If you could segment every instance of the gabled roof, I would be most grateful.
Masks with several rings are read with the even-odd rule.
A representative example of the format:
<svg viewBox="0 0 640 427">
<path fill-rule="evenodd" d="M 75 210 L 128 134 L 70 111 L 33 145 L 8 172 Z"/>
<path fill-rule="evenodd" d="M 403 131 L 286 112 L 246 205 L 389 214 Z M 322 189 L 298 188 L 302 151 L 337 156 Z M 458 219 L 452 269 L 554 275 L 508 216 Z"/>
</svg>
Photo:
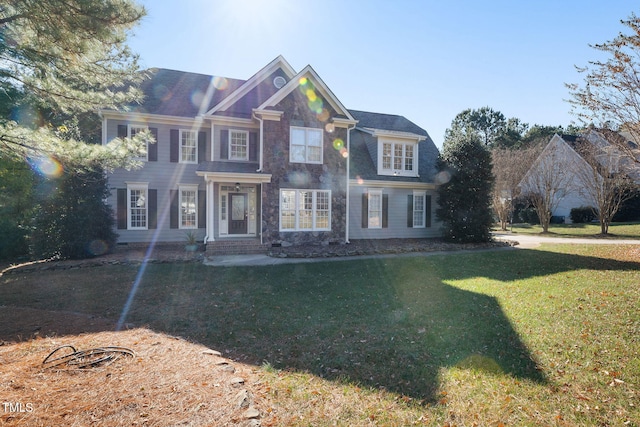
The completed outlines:
<svg viewBox="0 0 640 427">
<path fill-rule="evenodd" d="M 351 115 L 358 121 L 357 127 L 351 131 L 350 170 L 350 178 L 368 181 L 409 182 L 432 183 L 437 172 L 436 162 L 440 153 L 426 131 L 403 116 L 350 110 Z M 378 143 L 376 135 L 401 135 L 418 141 L 419 177 L 393 176 L 378 176 L 377 161 L 377 151 Z M 378 132 L 371 132 L 373 128 Z"/>
<path fill-rule="evenodd" d="M 293 91 L 297 89 L 301 83 L 302 79 L 310 79 L 314 89 L 319 91 L 322 98 L 329 102 L 338 115 L 343 115 L 350 120 L 354 120 L 350 113 L 322 80 L 311 66 L 308 65 L 289 81 L 278 91 L 271 97 L 258 107 L 258 111 L 274 107 Z"/>
<path fill-rule="evenodd" d="M 285 78 L 285 81 L 289 81 L 296 75 L 295 71 L 285 59 L 280 55 L 236 89 L 233 93 L 207 111 L 205 115 L 212 115 L 216 113 L 227 112 L 235 106 L 236 113 L 241 112 L 251 112 L 251 110 L 261 103 L 279 89 L 270 82 L 265 81 L 271 76 L 275 74 Z M 237 106 L 244 99 L 244 106 Z M 267 95 L 261 95 L 266 92 L 267 90 Z M 259 90 L 262 85 L 263 89 Z"/>
<path fill-rule="evenodd" d="M 145 71 L 149 78 L 142 82 L 140 87 L 144 95 L 144 101 L 140 104 L 128 106 L 128 111 L 141 113 L 183 117 L 195 117 L 222 101 L 245 82 L 241 80 L 172 70 L 161 68 L 152 68 Z"/>
<path fill-rule="evenodd" d="M 402 116 L 369 112 L 354 110 L 349 110 L 352 115 L 358 122 L 357 127 L 409 133 L 428 137 L 428 133 L 417 125 L 409 120 Z"/>
</svg>

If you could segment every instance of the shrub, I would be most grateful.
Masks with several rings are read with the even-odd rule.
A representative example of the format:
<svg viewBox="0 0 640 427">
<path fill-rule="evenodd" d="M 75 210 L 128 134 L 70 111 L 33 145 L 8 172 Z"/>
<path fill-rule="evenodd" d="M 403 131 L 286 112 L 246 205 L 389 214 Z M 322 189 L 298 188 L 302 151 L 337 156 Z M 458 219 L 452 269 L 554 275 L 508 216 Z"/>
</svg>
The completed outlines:
<svg viewBox="0 0 640 427">
<path fill-rule="evenodd" d="M 532 225 L 539 224 L 540 222 L 538 215 L 535 209 L 531 207 L 529 207 L 519 211 L 519 216 L 520 222 L 527 223 Z"/>
<path fill-rule="evenodd" d="M 572 208 L 570 214 L 571 221 L 574 223 L 587 223 L 592 221 L 596 218 L 595 209 L 591 207 L 581 206 L 582 207 Z"/>
</svg>

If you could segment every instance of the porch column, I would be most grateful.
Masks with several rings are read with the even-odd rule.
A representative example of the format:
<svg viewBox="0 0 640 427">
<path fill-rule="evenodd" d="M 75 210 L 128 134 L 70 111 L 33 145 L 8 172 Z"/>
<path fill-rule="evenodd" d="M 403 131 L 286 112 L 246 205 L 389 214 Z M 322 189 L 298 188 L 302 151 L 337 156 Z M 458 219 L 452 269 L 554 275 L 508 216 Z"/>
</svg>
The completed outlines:
<svg viewBox="0 0 640 427">
<path fill-rule="evenodd" d="M 214 195 L 214 181 L 207 178 L 206 183 L 206 237 L 207 235 L 206 241 L 215 241 L 214 234 L 214 214 L 215 210 Z"/>
</svg>

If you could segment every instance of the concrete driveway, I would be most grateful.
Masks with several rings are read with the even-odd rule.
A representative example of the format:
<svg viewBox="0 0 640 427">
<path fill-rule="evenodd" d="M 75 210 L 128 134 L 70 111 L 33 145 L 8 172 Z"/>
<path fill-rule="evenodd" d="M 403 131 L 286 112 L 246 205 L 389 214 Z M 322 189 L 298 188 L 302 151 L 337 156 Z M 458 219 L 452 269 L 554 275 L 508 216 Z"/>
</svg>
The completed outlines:
<svg viewBox="0 0 640 427">
<path fill-rule="evenodd" d="M 593 244 L 616 245 L 631 244 L 640 245 L 640 240 L 632 239 L 618 239 L 596 238 L 583 238 L 561 237 L 551 237 L 536 235 L 521 234 L 501 233 L 493 233 L 494 238 L 498 240 L 503 240 L 516 241 L 520 244 L 518 246 L 522 248 L 531 248 L 536 247 L 543 243 L 578 244 Z"/>
</svg>

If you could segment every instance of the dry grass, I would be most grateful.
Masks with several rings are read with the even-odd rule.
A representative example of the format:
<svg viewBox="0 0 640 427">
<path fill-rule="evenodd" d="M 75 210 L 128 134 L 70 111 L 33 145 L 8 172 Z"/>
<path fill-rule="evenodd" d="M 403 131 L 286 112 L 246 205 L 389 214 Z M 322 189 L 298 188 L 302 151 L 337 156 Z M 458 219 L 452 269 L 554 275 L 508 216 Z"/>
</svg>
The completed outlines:
<svg viewBox="0 0 640 427">
<path fill-rule="evenodd" d="M 244 389 L 249 393 L 246 403 L 265 415 L 265 421 L 270 420 L 264 409 L 261 397 L 265 392 L 254 367 L 230 361 L 211 353 L 206 347 L 144 329 L 136 329 L 124 332 L 108 332 L 32 340 L 0 347 L 0 394 L 3 406 L 0 410 L 2 425 L 55 426 L 111 426 L 134 425 L 148 426 L 187 425 L 242 425 L 251 422 L 246 413 L 250 408 L 239 403 L 239 395 Z M 109 365 L 97 368 L 56 370 L 42 368 L 42 360 L 56 347 L 67 344 L 83 350 L 106 346 L 122 346 L 135 350 L 136 358 L 121 358 Z M 234 384 L 236 378 L 243 378 L 244 384 Z"/>
</svg>

